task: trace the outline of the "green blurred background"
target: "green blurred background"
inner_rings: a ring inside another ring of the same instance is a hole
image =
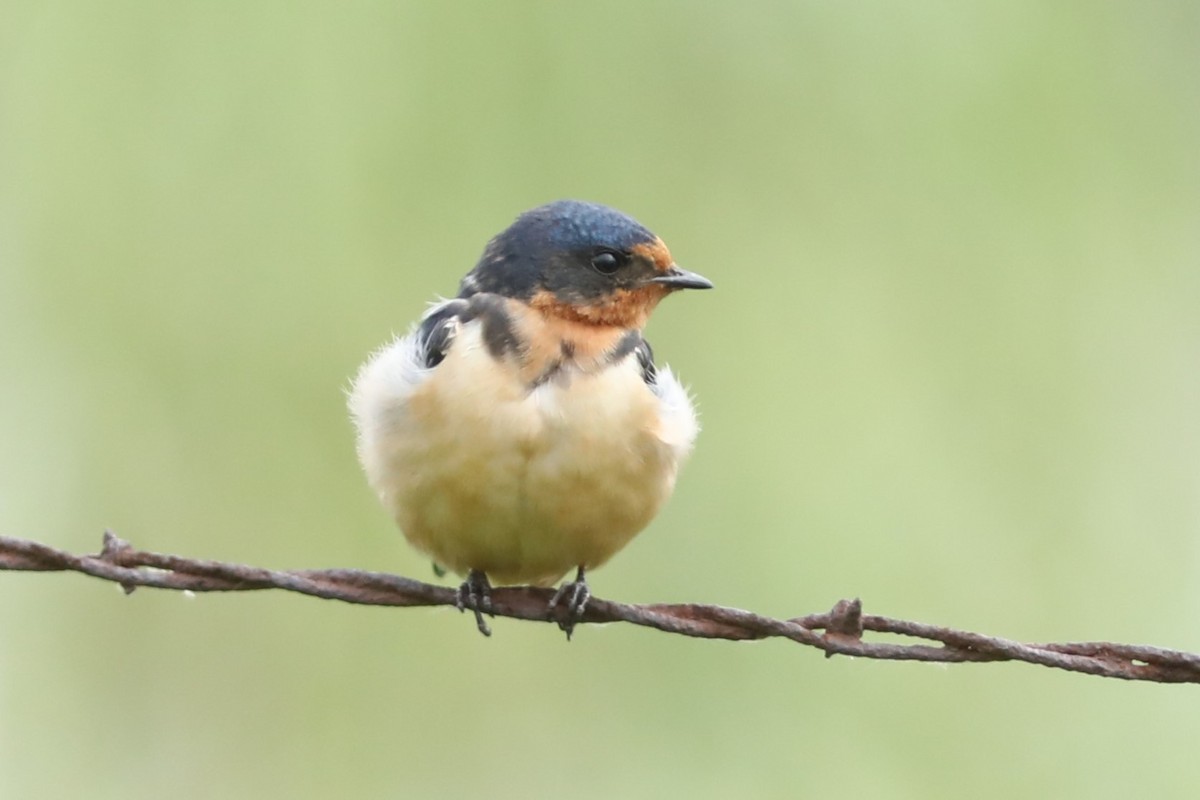
[[[489,238],[523,209],[561,196],[603,201],[631,213],[667,239],[680,263],[715,280],[718,291],[668,300],[649,328],[651,341],[697,392],[705,429],[670,505],[648,531],[592,580],[598,595],[630,601],[700,601],[796,616],[860,595],[868,610],[1028,640],[1113,639],[1200,650],[1200,12],[1196,3],[450,3],[2,2],[0,25],[0,532],[93,552],[106,525],[144,549],[281,567],[351,566],[429,577],[367,490],[355,460],[342,392],[362,358],[457,283]],[[453,611],[365,609],[281,594],[197,597],[119,589],[81,576],[0,573],[0,798],[197,798],[474,796],[668,797],[1195,797],[1200,786],[1200,698],[1194,688],[1128,684],[1016,665],[939,666],[831,659],[791,644],[697,642],[623,626],[585,627],[568,646],[553,628],[498,619],[491,641]]]

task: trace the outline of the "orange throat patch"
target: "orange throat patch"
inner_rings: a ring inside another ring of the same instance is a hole
[[[528,305],[547,318],[595,326],[642,329],[656,306],[670,291],[668,287],[658,284],[650,284],[636,289],[617,289],[610,297],[584,304],[574,304],[559,299],[551,292],[544,290],[534,295]]]

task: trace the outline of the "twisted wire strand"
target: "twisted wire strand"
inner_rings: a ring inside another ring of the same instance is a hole
[[[918,622],[864,614],[859,599],[839,601],[830,611],[781,621],[739,609],[694,603],[633,605],[592,597],[581,620],[585,623],[623,622],[691,637],[733,640],[783,638],[823,651],[827,657],[845,655],[873,659],[953,663],[1014,661],[1115,679],[1164,683],[1200,683],[1200,655],[1150,646],[1100,642],[1079,642],[1031,644]],[[456,590],[390,574],[349,569],[276,570],[137,550],[108,530],[97,555],[77,555],[31,540],[0,536],[0,571],[72,571],[120,584],[128,594],[138,587],[197,592],[280,590],[356,604],[392,606],[455,606]],[[530,587],[500,587],[492,590],[494,616],[545,622],[557,622],[560,611],[549,607],[552,590]],[[919,640],[913,644],[866,641],[863,632],[892,634]]]

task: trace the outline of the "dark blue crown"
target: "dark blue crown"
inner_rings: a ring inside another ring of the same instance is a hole
[[[531,210],[521,215],[503,235],[521,236],[529,234],[540,237],[555,246],[568,250],[579,250],[597,247],[607,247],[627,251],[637,244],[652,242],[656,237],[647,229],[628,215],[603,205],[575,200],[561,200]]]
[[[635,245],[655,242],[656,236],[631,217],[604,205],[574,200],[560,200],[533,209],[522,214],[505,230],[490,241],[475,268],[463,281],[459,296],[467,296],[480,291],[497,293],[512,297],[528,298],[545,280],[549,272],[557,266],[605,249],[629,252]]]

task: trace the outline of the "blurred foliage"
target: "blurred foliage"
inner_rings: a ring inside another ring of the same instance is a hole
[[[671,504],[649,530],[592,581],[597,594],[630,601],[705,600],[783,616],[825,609],[840,597],[862,595],[867,609],[1031,640],[1112,638],[1200,649],[1200,51],[1200,7],[1192,3],[256,3],[0,2],[0,532],[95,550],[105,525],[146,549],[280,566],[350,566],[428,575],[369,494],[356,466],[341,393],[363,356],[457,284],[488,238],[523,209],[560,196],[600,200],[630,212],[664,237],[681,263],[714,279],[718,291],[670,299],[650,325],[650,340],[695,388],[706,428]],[[463,794],[594,797],[1119,797],[1192,797],[1199,782],[1200,699],[1186,687],[1133,686],[1012,665],[944,667],[825,660],[789,645],[690,642],[617,626],[583,629],[568,646],[552,628],[499,621],[491,641],[451,611],[357,609],[291,597],[133,595],[76,576],[0,575],[0,798],[394,797]]]

